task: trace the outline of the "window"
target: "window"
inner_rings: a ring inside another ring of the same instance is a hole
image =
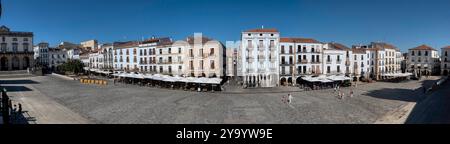
[[[282,64],[286,64],[285,57],[283,56],[282,55],[281,60]]]
[[[293,46],[289,46],[289,54],[293,54]]]
[[[314,54],[315,50],[314,45],[313,47],[312,45],[311,52],[313,52]]]
[[[285,75],[285,67],[282,67],[282,73],[281,71],[282,75]]]
[[[162,49],[159,49],[159,54],[162,55],[163,54]]]
[[[140,56],[144,55],[143,54],[143,50],[141,48],[140,50]]]
[[[159,71],[161,73],[163,73],[163,66],[160,66]]]
[[[148,50],[144,49],[144,55],[147,55],[147,51]]]
[[[415,55],[415,51],[412,51],[411,54],[413,57]]]
[[[301,74],[302,72],[301,66],[298,66],[298,74]]]
[[[306,69],[307,70],[305,65],[304,67],[303,65],[303,73],[306,73]]]
[[[182,53],[182,49],[180,48],[178,48],[178,53],[182,54],[180,53]]]
[[[216,55],[215,54],[214,48],[210,48],[210,56]]]
[[[327,62],[331,62],[331,59],[329,54],[327,57]]]
[[[357,58],[357,55],[354,55],[354,59],[356,62]]]
[[[136,55],[137,53],[137,49],[135,47],[133,50],[133,54]]]
[[[182,66],[179,66],[178,69],[179,72],[183,71],[182,70]]]
[[[263,34],[260,34],[260,36],[263,36]]]
[[[248,46],[246,47],[250,48],[253,48],[252,41],[250,40],[249,39],[247,44]]]
[[[299,44],[297,47],[297,52],[301,52],[301,46]]]
[[[337,56],[337,61],[340,62],[341,60],[340,59],[340,55]]]
[[[193,49],[189,49],[189,55],[190,57],[194,57],[193,53]]]
[[[340,67],[341,66],[337,66],[337,72],[340,73],[341,72]]]
[[[445,56],[448,56],[447,51],[445,51]]]
[[[12,46],[12,48],[13,52],[17,52],[18,50],[18,44],[17,43],[13,43]]]
[[[306,49],[306,45],[303,45],[303,52],[307,52]]]
[[[18,39],[17,38],[13,38],[13,41],[18,41]]]
[[[270,42],[270,47],[268,48],[273,48],[275,46],[275,42],[276,41],[272,40]],[[272,35],[273,35],[273,34],[272,33]]]
[[[215,69],[215,64],[214,60],[211,60],[210,65],[210,69]]]
[[[316,61],[319,62],[320,62],[320,60],[319,55],[316,55]]]
[[[23,38],[25,39],[23,40],[27,42],[28,40],[28,38]]]
[[[168,48],[168,53],[171,54],[171,48]]]
[[[312,61],[310,62],[315,62],[315,57],[316,56],[312,55],[312,60],[311,58]]]
[[[6,43],[2,43],[1,46],[1,50],[2,52],[6,52]]]
[[[361,60],[364,60],[364,56],[362,54],[361,56]]]
[[[251,36],[251,34],[248,34],[248,36]]]
[[[168,68],[168,72],[171,73],[172,73],[172,67],[170,65]]]
[[[425,56],[428,56],[428,51],[425,51]]]
[[[203,49],[199,49],[199,57],[203,57]]]
[[[199,64],[200,66],[200,70],[203,70],[204,68],[204,64],[203,60],[200,60]]]
[[[329,66],[327,66],[327,73],[331,73],[331,67]]]
[[[172,57],[169,56],[168,58],[168,62],[169,64],[172,63]]]
[[[193,70],[194,70],[193,61],[190,61],[190,69]]]
[[[263,48],[264,47],[264,43],[263,40],[259,40],[259,43],[258,48]]]
[[[285,52],[285,46],[283,44],[281,47],[281,53],[284,54]]]
[[[135,63],[137,63],[137,58],[138,57],[134,56],[133,61]]]
[[[418,56],[421,56],[421,51],[418,51]]]

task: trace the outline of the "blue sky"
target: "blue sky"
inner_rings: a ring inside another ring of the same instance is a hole
[[[214,38],[224,42],[228,40],[239,40],[241,32],[248,29],[260,28],[263,24],[265,28],[277,28],[281,33],[283,37],[305,37],[314,38],[323,42],[339,42],[349,46],[353,44],[365,44],[371,41],[385,41],[395,45],[404,51],[421,44],[427,44],[435,48],[439,49],[450,44],[450,0],[2,0],[3,14],[0,24],[9,26],[12,30],[23,31],[31,31],[35,33],[35,44],[42,41],[50,42],[51,45],[55,45],[62,41],[78,42],[91,39],[97,39],[101,42],[136,40],[153,36],[167,36],[177,39],[182,39],[196,32],[203,32],[206,36]]]

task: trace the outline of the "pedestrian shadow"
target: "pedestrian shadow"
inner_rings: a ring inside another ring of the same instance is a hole
[[[0,80],[0,84],[38,84],[40,83],[32,80]]]
[[[24,111],[21,113],[15,113],[12,118],[12,124],[25,124],[23,125],[30,124],[36,124],[36,119],[35,117],[31,117],[28,112],[29,111]]]

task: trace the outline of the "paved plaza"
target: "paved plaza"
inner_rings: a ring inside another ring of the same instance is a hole
[[[37,123],[78,123],[123,124],[248,124],[346,124],[397,123],[389,119],[393,114],[398,113],[399,109],[410,108],[404,112],[408,114],[416,102],[424,98],[422,85],[430,86],[438,77],[433,77],[420,81],[411,81],[400,83],[379,82],[368,84],[360,84],[354,89],[355,97],[349,98],[350,88],[342,88],[347,97],[343,100],[338,98],[333,90],[305,91],[295,88],[246,89],[241,92],[197,92],[163,89],[121,84],[110,84],[106,86],[86,85],[74,80],[62,78],[54,75],[36,77],[4,79],[0,80],[3,86],[11,89],[8,94],[16,101],[23,103],[24,110],[29,112],[30,117],[35,117]],[[290,92],[295,98],[290,106],[282,101],[282,97],[288,94],[284,89],[294,89]]]

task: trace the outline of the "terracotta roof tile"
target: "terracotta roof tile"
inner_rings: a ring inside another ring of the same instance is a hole
[[[448,47],[441,48],[444,49],[450,49],[450,46],[446,46]]]
[[[280,38],[280,42],[284,42],[297,43],[322,43],[314,39],[308,38]]]
[[[338,43],[329,43],[330,47],[331,45],[333,49],[342,50],[350,50],[350,48],[342,44]]]
[[[429,46],[425,45],[421,45],[421,46],[416,47],[409,50],[437,50]]]
[[[364,54],[367,52],[365,51],[369,49],[364,48],[352,48],[352,53],[357,54]]]
[[[253,30],[248,30],[244,32],[263,32],[261,33],[268,32],[280,32],[276,29],[251,29]]]

